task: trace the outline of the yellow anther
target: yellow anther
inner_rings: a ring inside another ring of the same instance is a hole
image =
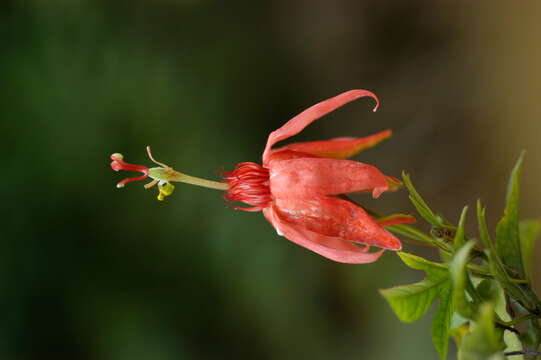
[[[163,201],[165,198],[173,193],[175,186],[169,183],[165,183],[167,184],[163,186],[159,186],[159,193],[157,198],[159,201]]]

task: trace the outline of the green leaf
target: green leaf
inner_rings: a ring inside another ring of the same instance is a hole
[[[511,316],[507,313],[507,304],[504,291],[498,282],[492,279],[483,279],[478,285],[476,289],[481,298],[487,302],[494,304],[494,310],[496,315],[496,319],[504,322],[508,322],[512,320]],[[505,352],[519,351],[523,349],[521,342],[516,333],[509,331],[504,331],[503,336],[506,347]],[[517,356],[512,358],[515,360],[522,360],[524,357],[516,355]]]
[[[405,253],[398,253],[403,262],[410,268],[424,271],[426,275],[425,279],[417,283],[380,290],[380,292],[388,302],[395,313],[401,321],[408,322],[413,322],[417,320],[425,314],[438,297],[440,300],[440,304],[433,320],[432,327],[432,338],[435,348],[442,359],[445,359],[448,349],[448,341],[452,315],[454,311],[453,303],[451,297],[451,283],[449,279],[449,271],[447,265],[436,263],[414,255]]]
[[[429,275],[439,275],[444,273],[448,270],[448,265],[432,262],[421,257],[411,254],[403,252],[399,252],[397,253],[403,262],[409,267],[416,270],[420,270],[424,271]]]
[[[466,270],[466,266],[468,262],[471,251],[475,243],[472,239],[457,251],[451,262],[449,269],[453,285],[453,298],[457,311],[463,316],[470,319],[474,317],[477,312],[476,307],[466,297],[466,292],[467,286],[471,284]]]
[[[447,285],[448,279],[448,273],[447,266],[429,261],[423,258],[410,254],[399,252],[398,254],[404,263],[411,268],[424,271],[427,275],[424,280],[413,284],[398,286],[392,288],[380,290],[380,292],[388,302],[391,307],[400,320],[406,322],[412,322],[416,321],[425,314],[440,293],[440,287]]]
[[[480,238],[483,245],[486,249],[485,251],[487,254],[489,266],[496,279],[506,287],[508,286],[512,287],[512,284],[509,280],[502,263],[496,253],[495,246],[490,238],[486,221],[486,209],[482,207],[481,203],[479,200],[477,203],[477,212],[479,232]]]
[[[400,320],[406,322],[415,322],[426,313],[438,295],[442,286],[447,286],[449,280],[445,277],[437,279],[426,279],[417,283],[380,290],[380,292],[386,299],[393,310]]]
[[[522,166],[524,151],[520,156],[511,174],[508,186],[506,204],[503,215],[496,228],[496,251],[503,263],[513,269],[520,278],[524,278],[525,274],[524,268],[522,260],[520,239],[519,234],[518,206],[519,200],[519,179]]]
[[[526,279],[531,280],[532,278],[532,269],[534,249],[535,245],[535,241],[539,234],[541,230],[541,222],[537,220],[524,220],[519,223],[520,240],[522,259],[523,263],[526,277]]]
[[[432,341],[441,359],[446,359],[448,350],[448,344],[449,340],[452,316],[454,312],[454,306],[451,294],[452,292],[449,281],[447,286],[441,286],[439,296],[440,301],[438,309],[435,314],[432,324]]]
[[[503,289],[497,281],[490,279],[484,279],[477,285],[477,291],[482,298],[488,302],[494,304],[494,309],[497,319],[506,322],[513,320],[507,311],[507,303]],[[513,332],[504,330],[503,337],[506,347],[505,352],[519,351],[523,350],[522,344],[518,336]],[[523,356],[519,355],[515,355],[512,360],[523,360]]]
[[[479,199],[477,202],[477,214],[479,233],[481,241],[483,245],[486,249],[494,250],[494,245],[491,240],[486,222],[486,210],[481,203]]]
[[[431,238],[420,231],[406,224],[397,224],[393,225],[387,226],[385,228],[395,234],[404,236],[411,239],[421,242],[428,243],[432,242]]]
[[[526,289],[523,288],[519,285],[514,283],[510,280],[502,262],[496,252],[495,247],[490,238],[486,223],[485,210],[481,205],[480,201],[477,202],[477,208],[480,238],[483,244],[487,249],[485,251],[487,254],[491,271],[494,275],[496,280],[499,281],[502,286],[507,292],[511,296],[518,301],[527,309],[533,309],[537,308],[535,295]]]
[[[461,214],[458,227],[455,234],[454,239],[454,249],[455,251],[462,247],[465,243],[466,242],[465,233],[465,221],[468,208],[469,207],[465,206]]]
[[[494,305],[494,310],[498,318],[506,322],[512,321],[512,317],[508,314],[507,309],[507,303],[506,299],[505,294],[502,287],[495,281],[491,280],[484,280],[485,284],[490,283],[490,288],[489,292],[492,296],[492,302]],[[505,352],[514,352],[523,350],[522,343],[516,333],[509,331],[503,331],[503,340],[506,345]],[[515,355],[512,360],[523,360],[524,357],[521,355]]]
[[[500,351],[506,347],[503,343],[501,331],[497,330],[494,325],[494,312],[491,303],[484,303],[480,308],[480,314],[471,332],[464,337],[461,343],[459,354],[459,360],[497,360],[504,359],[504,354]]]
[[[421,216],[429,223],[437,227],[447,227],[443,223],[439,217],[434,214],[427,204],[416,190],[411,181],[409,175],[403,172],[402,175],[404,183],[410,193],[409,197],[412,203]]]
[[[502,291],[501,287],[497,281],[490,279],[484,279],[477,285],[476,289],[482,300],[486,302],[497,302],[499,297],[499,292]]]
[[[527,328],[526,333],[523,334],[523,340],[528,344],[535,349],[538,349],[540,344],[541,344],[541,326],[539,323],[538,319],[529,319],[527,323],[528,323],[528,327]]]

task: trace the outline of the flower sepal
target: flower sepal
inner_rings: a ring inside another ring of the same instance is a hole
[[[384,227],[389,226],[401,224],[409,224],[416,223],[416,219],[412,215],[402,214],[394,214],[386,216],[377,218],[375,220],[379,225]]]

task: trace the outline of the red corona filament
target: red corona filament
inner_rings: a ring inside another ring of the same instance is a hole
[[[258,164],[250,162],[243,162],[235,165],[235,171],[229,172],[224,172],[225,178],[222,180],[229,185],[229,190],[226,192],[225,199],[231,201],[241,201],[254,207],[235,207],[234,209],[253,212],[262,210],[263,208],[268,207],[272,200],[269,184],[269,170]]]

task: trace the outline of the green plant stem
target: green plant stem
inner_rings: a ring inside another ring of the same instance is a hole
[[[432,238],[432,241],[434,245],[435,245],[442,250],[449,254],[452,254],[453,252],[452,248],[445,242],[437,238]]]
[[[503,322],[500,320],[496,320],[495,322],[496,326],[500,327],[501,328],[512,332],[520,336],[521,335],[519,331],[516,329],[512,327],[507,325]]]
[[[494,275],[489,272],[485,271],[482,267],[472,264],[468,264],[467,267],[468,269],[473,275],[488,279],[495,279]],[[514,283],[521,284],[528,284],[528,280],[522,279],[516,279],[510,278],[509,281]]]
[[[528,280],[522,279],[515,279],[511,278],[508,280],[514,283],[521,284],[528,284],[529,282]]]
[[[508,326],[512,326],[520,323],[527,320],[532,319],[538,317],[532,314],[528,314],[516,318],[510,321],[506,322],[501,322]]]
[[[421,231],[409,225],[405,224],[398,224],[396,225],[392,225],[385,227],[390,231],[408,238],[412,240],[426,244],[432,245],[433,242],[432,238]]]
[[[505,352],[504,355],[507,356],[526,355],[537,355],[535,356],[541,355],[541,352],[540,352],[533,350],[520,350],[522,351]]]

